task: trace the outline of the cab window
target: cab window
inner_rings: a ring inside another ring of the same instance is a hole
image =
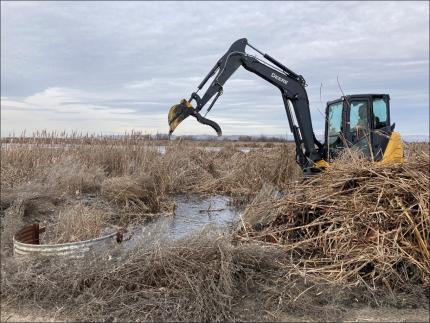
[[[349,135],[349,139],[352,144],[351,148],[360,152],[365,156],[369,156],[370,152],[369,147],[369,139],[367,135],[369,134],[368,109],[368,100],[354,100],[350,102],[350,108],[349,127],[350,131]]]
[[[353,132],[367,130],[368,128],[368,106],[367,101],[363,101],[359,100],[361,101],[351,101],[350,106],[350,121],[349,119],[350,131]]]
[[[338,102],[332,104],[328,106],[327,115],[327,136],[326,140],[327,146],[327,155],[328,159],[337,155],[344,147],[344,138],[342,133],[343,111],[343,102]]]
[[[373,124],[374,129],[379,129],[388,126],[387,121],[388,117],[387,112],[387,106],[386,102],[382,99],[378,98],[373,100],[373,117],[374,115]]]
[[[330,105],[328,111],[328,143],[331,145],[335,143],[339,139],[339,133],[341,132],[342,120],[342,110],[343,104],[342,102],[338,102]]]

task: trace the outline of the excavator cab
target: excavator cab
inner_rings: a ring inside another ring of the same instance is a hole
[[[380,161],[382,159],[395,125],[390,123],[390,110],[389,105],[390,97],[386,94],[360,94],[358,95],[349,95],[327,103],[326,114],[325,142],[326,160],[329,161],[336,158],[343,149],[348,147],[357,150],[365,156],[375,161]]]

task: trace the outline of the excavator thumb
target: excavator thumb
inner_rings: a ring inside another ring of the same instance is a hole
[[[195,115],[194,115],[199,123],[210,126],[211,127],[216,131],[217,135],[218,136],[222,136],[222,131],[219,125],[215,122],[200,115],[200,113],[196,112]]]
[[[218,136],[222,136],[222,132],[220,127],[217,123],[213,121],[203,117],[200,113],[195,110],[191,104],[186,99],[182,99],[180,103],[171,107],[168,114],[169,134],[170,136],[178,125],[189,116],[191,115],[197,119],[197,121],[203,124],[208,125],[216,131]]]

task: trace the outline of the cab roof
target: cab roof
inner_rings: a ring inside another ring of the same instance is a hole
[[[387,100],[390,100],[390,96],[387,94],[353,94],[351,95],[347,95],[335,100],[329,101],[328,100],[327,105],[331,105],[331,104],[340,102],[346,99],[349,101],[354,99],[358,99],[369,98],[369,99],[376,98],[383,98]]]

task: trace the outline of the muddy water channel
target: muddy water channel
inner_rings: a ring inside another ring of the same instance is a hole
[[[127,241],[124,242],[125,247],[131,247],[142,240],[148,241],[153,240],[174,240],[183,238],[207,226],[211,226],[214,229],[228,230],[238,223],[240,215],[240,210],[230,205],[230,198],[220,195],[207,197],[203,197],[198,195],[192,195],[186,196],[182,195],[176,197],[175,200],[177,207],[174,215],[170,216],[161,216],[139,227],[136,227],[130,230]]]

